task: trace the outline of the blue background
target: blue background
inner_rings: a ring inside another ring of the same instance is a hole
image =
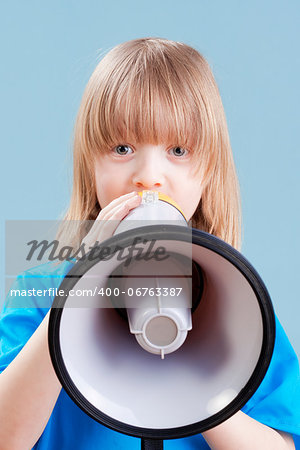
[[[208,60],[212,67],[222,95],[241,187],[244,222],[244,238],[243,253],[260,273],[268,288],[278,315],[296,350],[300,355],[299,236],[299,73],[300,3],[296,1],[192,1],[176,2],[170,0],[134,1],[50,1],[20,1],[1,2],[0,22],[1,70],[0,88],[1,92],[1,239],[4,248],[4,220],[9,219],[57,219],[67,207],[71,188],[71,148],[73,124],[84,87],[100,56],[120,42],[144,36],[157,36],[185,42],[199,50]],[[3,293],[4,255],[2,250],[1,271]]]

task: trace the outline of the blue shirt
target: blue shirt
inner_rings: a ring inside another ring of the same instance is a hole
[[[274,352],[269,368],[261,384],[255,393],[241,410],[258,421],[273,428],[293,434],[296,444],[296,448],[300,450],[300,380],[298,360],[277,318],[276,319],[276,336]],[[73,265],[69,261],[61,264],[46,264],[25,272],[17,278],[12,288],[27,291],[32,288],[50,291],[42,298],[34,295],[26,298],[26,307],[9,307],[17,300],[10,292],[1,315],[0,326],[0,371],[4,370],[20,351],[42,321],[51,306],[55,290]],[[61,448],[65,450],[121,449],[140,449],[140,439],[124,435],[111,430],[95,421],[85,414],[68,396],[66,392],[62,389],[47,425],[43,433],[33,449],[41,450]],[[201,435],[196,435],[180,439],[164,441],[164,449],[169,450],[187,450],[210,449]],[[19,301],[25,300],[20,297]]]

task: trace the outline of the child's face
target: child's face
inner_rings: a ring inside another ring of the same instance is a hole
[[[133,191],[152,190],[161,192],[172,198],[182,210],[187,220],[191,218],[196,209],[201,197],[202,189],[201,182],[195,170],[195,162],[190,152],[180,147],[172,147],[164,145],[142,144],[122,144],[114,148],[103,155],[99,155],[95,162],[95,177],[97,197],[102,209],[116,198]]]

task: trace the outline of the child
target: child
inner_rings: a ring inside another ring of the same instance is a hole
[[[74,243],[80,234],[87,245],[106,239],[113,234],[115,225],[123,219],[129,211],[139,205],[141,199],[136,193],[144,189],[160,191],[170,196],[181,208],[193,226],[216,235],[238,249],[240,245],[240,213],[238,187],[222,104],[213,76],[207,63],[197,51],[184,44],[163,39],[144,38],[118,45],[104,57],[95,70],[84,93],[76,124],[74,144],[74,186],[70,207],[66,216],[66,220],[95,220],[98,227],[94,227],[87,233],[78,227],[68,239]],[[140,448],[140,440],[113,431],[92,420],[75,405],[61,388],[51,364],[47,343],[48,310],[33,303],[31,308],[4,308],[0,325],[1,333],[0,428],[1,449],[89,449]],[[198,449],[202,448],[227,449],[294,449],[292,434],[300,434],[300,414],[299,373],[297,359],[278,321],[274,354],[268,371],[260,387],[242,410],[220,425],[200,435],[165,442],[165,449]],[[73,264],[66,261],[62,264],[41,266],[18,277],[17,286],[22,289],[57,286]],[[49,308],[53,298],[49,298]]]

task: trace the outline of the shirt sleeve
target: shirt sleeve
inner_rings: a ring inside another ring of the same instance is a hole
[[[252,397],[242,409],[243,412],[258,421],[272,428],[293,434],[296,441],[300,435],[300,385],[299,362],[297,357],[279,321],[276,316],[276,333],[274,350],[270,364],[266,374],[261,384]]]
[[[58,288],[62,280],[73,264],[62,264],[53,267],[49,264],[41,266],[25,272],[18,276],[11,287],[4,304],[0,317],[0,373],[4,370],[17,355],[38,327],[51,307],[55,294],[55,289]],[[39,289],[41,295],[36,295]]]

